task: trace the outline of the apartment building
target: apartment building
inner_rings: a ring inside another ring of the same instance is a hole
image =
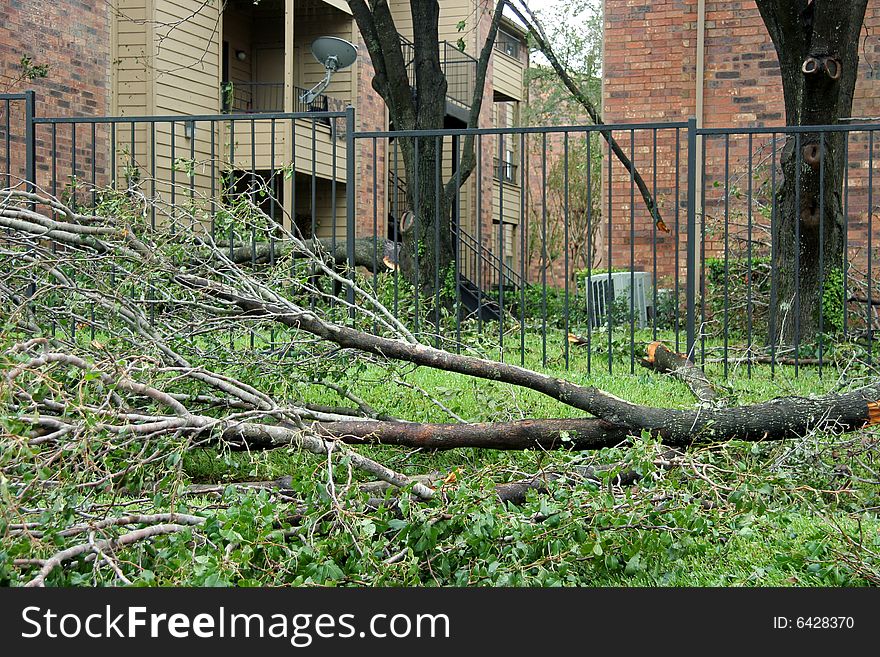
[[[128,142],[138,162],[155,162],[155,178],[166,183],[175,177],[175,162],[183,156],[200,164],[189,170],[191,188],[207,193],[216,188],[218,171],[205,163],[221,161],[238,174],[255,174],[272,186],[281,205],[303,231],[322,237],[346,235],[346,186],[355,185],[357,235],[391,234],[406,205],[394,139],[357,139],[354,153],[348,153],[343,119],[297,119],[292,127],[262,116],[282,112],[339,111],[354,106],[357,131],[390,129],[385,105],[371,86],[373,68],[346,0],[228,0],[211,4],[198,0],[113,0],[111,18],[110,114],[121,116],[197,116],[224,112],[249,115],[254,121],[221,122],[209,127],[197,121],[190,130],[185,123],[139,124]],[[461,229],[483,234],[482,242],[491,250],[503,238],[507,263],[516,263],[520,221],[520,156],[516,140],[500,138],[480,140],[482,170],[462,188],[459,215]],[[465,127],[472,100],[477,56],[485,39],[494,5],[483,0],[441,0],[440,5],[440,53],[448,82],[445,127]],[[480,127],[517,125],[521,104],[527,101],[523,80],[528,57],[523,30],[505,18],[492,56],[479,123]],[[318,36],[335,36],[359,45],[357,62],[337,72],[323,93],[306,105],[301,97],[324,76],[324,67],[311,55],[310,46]],[[392,0],[391,7],[409,63],[414,29],[406,0]],[[451,139],[445,139],[444,177],[452,175],[456,160]],[[355,180],[346,179],[349,157],[355,157]]]

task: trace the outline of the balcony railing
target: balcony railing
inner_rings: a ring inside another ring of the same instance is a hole
[[[221,108],[224,113],[261,113],[280,112],[284,111],[284,82],[226,82],[221,85]]]
[[[477,60],[457,48],[455,44],[443,40],[440,44],[440,64],[447,81],[447,98],[457,104],[469,109],[472,102],[475,84]],[[402,50],[408,78],[411,88],[416,89],[414,58],[414,44],[401,35]]]
[[[223,113],[271,113],[284,111],[284,82],[228,82],[221,85],[221,105]],[[293,106],[291,112],[318,112],[337,111],[344,108],[345,104],[342,100],[329,97],[323,94],[319,95],[310,103],[305,103],[299,99],[308,91],[300,87],[294,86]]]

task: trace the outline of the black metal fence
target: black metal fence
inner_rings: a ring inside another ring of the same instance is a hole
[[[36,117],[34,94],[0,95],[0,184],[41,189],[70,203],[95,204],[103,187],[123,188],[149,199],[150,223],[176,224],[175,208],[200,206],[212,236],[230,245],[254,239],[217,220],[225,197],[259,187],[268,193],[257,202],[270,215],[308,235],[344,244],[349,262],[355,262],[358,239],[373,238],[374,265],[364,274],[376,295],[428,342],[456,349],[464,348],[468,330],[494,335],[498,358],[553,366],[635,372],[644,341],[664,339],[702,365],[718,366],[725,376],[759,366],[842,370],[855,355],[868,364],[876,359],[879,295],[875,258],[880,239],[874,217],[875,124],[745,129],[698,129],[694,121],[647,124],[422,131],[354,131],[354,111],[203,115],[199,116],[58,118]],[[790,271],[779,267],[791,227],[801,245],[810,231],[824,241],[835,221],[842,231],[842,262],[825,262],[825,250],[794,249]],[[791,293],[807,275],[819,277],[813,300]],[[408,262],[405,257],[407,230],[424,236]],[[440,242],[449,243],[449,268],[440,268]],[[474,169],[465,169],[468,137],[473,139]],[[804,321],[804,306],[819,314],[812,328]],[[628,169],[608,144],[611,139],[632,164]],[[431,222],[432,233],[418,232],[419,222]],[[388,255],[389,267],[379,267],[380,254]],[[816,262],[803,261],[812,252],[821,254]],[[821,191],[813,204],[810,185]],[[797,211],[798,221],[782,220]],[[430,162],[419,151],[435,153]]]

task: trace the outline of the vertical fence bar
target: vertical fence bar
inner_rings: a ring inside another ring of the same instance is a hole
[[[607,169],[608,173],[607,180],[608,189],[607,214],[607,286],[604,293],[604,302],[606,314],[607,330],[607,350],[608,370],[609,374],[613,374],[612,341],[613,334],[612,315],[613,289],[612,285],[613,251],[612,247],[613,239],[612,212],[613,204],[612,148],[609,147]],[[606,140],[611,145],[613,137],[613,132],[609,130]]]
[[[305,239],[296,222],[297,194],[297,174],[296,119],[287,119],[287,125],[289,129],[291,160],[290,168],[291,172],[291,180],[289,188],[291,197],[289,205],[290,209],[290,217],[291,233],[301,239]],[[297,256],[294,248],[290,254],[291,286],[291,296],[295,293],[296,287],[294,282],[296,279],[296,266]],[[349,180],[349,184],[354,184]]]
[[[97,176],[96,157],[97,127],[97,123],[91,123],[91,175],[92,179],[91,200],[92,208],[95,209],[97,202]]]
[[[330,250],[333,262],[337,261],[336,249],[337,245],[337,162],[338,164],[337,153],[338,119],[334,117],[331,121],[331,129],[330,133],[331,145],[331,165],[332,169],[331,178],[331,246]],[[271,159],[273,168],[271,173],[274,186],[275,174],[274,161],[275,163],[274,140],[275,121],[273,118],[272,123],[272,135],[273,133]],[[270,236],[270,258],[274,259],[274,244]],[[330,307],[334,309],[336,302],[336,294],[330,296]],[[375,262],[374,268],[378,267]],[[374,180],[374,183],[379,181]]]
[[[872,238],[873,226],[873,170],[874,130],[869,130],[868,192],[867,233],[867,273],[866,318],[867,356],[868,365],[873,362],[873,324],[871,315],[872,311],[872,256],[873,242]]]
[[[498,200],[499,204],[498,213],[498,248],[497,265],[498,275],[499,337],[499,348],[500,360],[504,363],[504,312],[505,308],[504,289],[504,273],[503,269],[504,257],[504,179],[506,173],[504,161],[500,156],[494,171],[494,176],[498,180],[499,192]],[[498,152],[503,158],[504,150],[504,133],[499,134]],[[491,267],[495,267],[490,254],[489,263]]]
[[[475,209],[476,231],[476,246],[474,252],[474,280],[477,298],[477,317],[478,333],[482,334],[482,296],[485,283],[483,279],[481,258],[482,242],[482,180],[483,176],[482,159],[482,135],[478,133],[476,152],[476,198]]]
[[[593,306],[592,281],[593,247],[593,229],[592,224],[593,220],[592,203],[593,202],[591,153],[593,132],[586,132],[586,147],[587,211],[587,253],[586,257],[587,271],[584,283],[587,317],[587,373],[591,374],[591,356],[592,348],[591,341],[593,325],[593,314],[595,310]]]
[[[454,235],[455,239],[453,252],[455,277],[455,303],[454,307],[456,328],[456,353],[461,354],[461,282],[462,278],[461,263],[462,234],[461,221],[461,192],[460,147],[459,137],[455,134],[452,138],[452,153],[455,176],[455,196],[453,217],[455,228]]]
[[[149,146],[150,154],[150,169],[151,189],[150,218],[151,230],[155,230],[156,226],[156,205],[155,201],[156,197],[156,145],[155,122],[150,120],[150,142]],[[153,305],[151,304],[151,312]]]
[[[250,119],[250,140],[251,144],[250,155],[249,190],[249,203],[256,208],[257,204],[256,185],[257,187],[256,162],[256,120]],[[256,267],[256,222],[252,218],[251,223],[250,237],[251,239],[251,265],[253,271]],[[255,346],[255,332],[252,327],[249,333],[249,346],[252,351]],[[191,175],[190,179],[191,183],[194,179]],[[194,144],[194,134],[191,143]],[[253,208],[249,210],[253,213]]]
[[[700,331],[701,356],[700,361],[702,366],[705,366],[706,336],[707,332],[706,327],[706,185],[707,139],[704,135],[700,143],[702,169],[698,174],[700,178],[700,252],[699,261],[700,283],[700,314],[701,318]]]
[[[36,193],[36,144],[35,125],[34,121],[35,117],[35,92],[32,90],[27,90],[25,98],[25,116],[26,124],[25,128],[26,166],[26,190],[31,193]],[[26,294],[29,299],[36,294],[36,279],[32,276],[27,288]],[[35,204],[31,203],[31,209],[35,209]],[[8,132],[5,138],[10,139]]]
[[[730,135],[728,132],[725,136],[724,165],[724,178],[725,182],[724,193],[724,268],[725,275],[724,284],[723,309],[723,375],[726,380],[729,375],[728,359],[729,355],[729,288],[730,284],[729,265],[729,217],[730,179]]]
[[[350,281],[354,281],[355,241],[355,150],[354,132],[355,128],[355,111],[353,106],[349,105],[346,109],[345,123],[346,127],[346,247],[348,270],[347,274]],[[355,299],[353,285],[347,287],[346,296],[349,307],[349,318],[354,319],[354,305]]]
[[[57,170],[57,125],[54,121],[51,125],[51,163],[50,167],[51,183],[51,192],[53,197],[57,198],[58,191]],[[51,326],[51,333],[54,338],[57,331],[57,325],[54,317]],[[53,240],[51,246],[51,251],[54,255],[57,250],[57,243]],[[8,132],[7,137],[8,140]]]
[[[440,253],[441,233],[440,229],[442,188],[441,181],[441,170],[443,139],[435,135],[434,142],[435,158],[434,229],[434,302],[435,338],[434,343],[436,348],[440,348],[440,305],[441,301],[440,294]]]
[[[395,140],[393,150],[393,166],[394,186],[392,199],[393,233],[395,268],[393,272],[393,313],[395,317],[399,316],[398,310],[399,296],[399,281],[400,269],[399,265],[400,257],[400,225],[401,211],[399,167],[398,150],[398,140]]]
[[[674,297],[673,302],[674,312],[673,317],[676,351],[680,351],[680,281],[680,209],[681,205],[680,192],[680,128],[675,128],[675,172],[674,176],[675,228],[675,234],[674,243],[675,249],[674,262],[675,266],[674,273]]]
[[[629,303],[630,333],[630,374],[634,374],[635,356],[635,342],[634,338],[635,328],[635,212],[635,179],[634,181],[636,167],[635,162],[635,130],[630,130],[630,204],[630,272]]]
[[[653,154],[652,171],[653,176],[652,195],[654,202],[652,210],[652,282],[653,286],[652,291],[652,340],[656,341],[657,337],[657,315],[658,297],[657,274],[658,267],[657,262],[657,225],[659,214],[656,206],[657,192],[657,141],[658,143],[657,127],[652,130],[653,142],[653,146],[652,150]]]
[[[10,112],[11,106],[11,100],[7,98],[4,102],[5,112],[4,116],[5,144],[5,154],[4,158],[6,175],[5,176],[5,187],[11,187],[11,136],[10,132],[11,122]]]
[[[819,318],[818,373],[820,380],[823,374],[824,322],[824,282],[825,278],[824,269],[824,205],[825,159],[825,133],[820,131],[819,174],[819,290]]]
[[[848,156],[849,144],[849,133],[847,130],[844,134],[844,142],[843,157],[844,167],[843,190],[843,306],[843,338],[845,342],[848,337],[848,280],[849,276],[848,247],[849,203],[849,160]]]
[[[117,148],[116,144],[117,140],[116,129],[116,123],[111,122],[110,125],[111,140],[110,157],[110,178],[111,188],[115,190],[117,186],[116,173],[116,152]],[[93,162],[96,156],[95,152],[93,150]]]
[[[794,288],[795,292],[794,297],[794,369],[796,378],[799,373],[800,312],[801,302],[799,293],[800,287],[800,260],[801,240],[800,217],[795,217],[795,245]],[[795,208],[799,210],[801,206],[801,168],[802,164],[801,155],[801,133],[796,133],[795,138]]]
[[[211,120],[211,243],[216,242],[217,238],[217,164],[216,160],[217,156],[217,141],[214,135],[215,124]]]
[[[51,175],[51,185],[52,195],[57,198],[58,191],[57,170],[57,123],[53,122],[51,125],[51,165],[50,169]],[[56,245],[53,241],[53,247]]]
[[[187,167],[189,173],[190,221],[190,230],[194,229],[196,219],[195,202],[196,159],[196,150],[195,150],[197,130],[197,125],[196,121],[189,122],[190,136],[190,151],[189,156],[190,160]]]
[[[312,117],[310,134],[311,146],[311,169],[310,192],[310,237],[312,240],[313,249],[318,250],[317,231],[317,144],[316,119]],[[316,302],[316,295],[311,293],[309,301],[310,307],[314,311]],[[350,267],[354,268],[354,263],[352,260]]]
[[[171,218],[170,230],[173,235],[176,230],[176,219],[177,215],[176,200],[176,122],[171,120],[170,125],[170,206]],[[232,243],[229,247],[232,248]]]
[[[230,118],[229,123],[230,136],[229,139],[229,177],[227,183],[227,194],[229,202],[233,202],[235,195],[235,186],[236,182],[235,175],[235,121]],[[234,254],[235,242],[234,224],[231,221],[228,230],[229,252],[229,256],[231,260]],[[229,333],[229,345],[231,352],[235,346],[235,334],[234,329],[230,326]],[[291,271],[291,279],[295,281],[295,271]]]
[[[526,146],[525,133],[521,133],[519,153],[521,198],[520,203],[519,221],[518,226],[520,238],[519,258],[520,270],[520,366],[525,367],[525,288],[526,282],[525,259],[525,251],[526,239],[525,230],[527,225],[526,220],[526,203],[527,179],[525,174],[526,170]]]
[[[687,172],[687,240],[686,267],[686,342],[688,358],[694,359],[695,333],[696,253],[696,151],[697,147],[696,120],[693,116],[688,119],[687,134],[688,153]]]
[[[26,167],[25,174],[27,186],[27,190],[31,193],[36,193],[36,157],[35,118],[35,93],[32,89],[25,92],[25,129]],[[8,130],[8,102],[7,105],[7,131],[6,135],[7,143],[7,149],[10,140],[10,136]]]
[[[753,197],[753,136],[750,132],[748,139],[748,157],[747,170],[748,174],[747,201],[747,317],[747,375],[750,380],[752,374],[753,315],[752,296],[752,278],[753,270],[752,255],[753,221],[752,207]]]
[[[276,119],[272,118],[270,122],[270,169],[269,173],[270,189],[270,206],[269,211],[272,222],[268,235],[269,257],[269,268],[275,268],[275,225],[277,209],[278,188],[276,178],[275,158],[276,154]],[[333,190],[333,230],[334,246],[332,250],[335,259],[335,187],[336,168],[335,147],[335,129],[332,134],[334,148],[332,160],[334,185]],[[274,351],[276,347],[275,340],[275,324],[273,321],[270,325],[270,350]],[[213,121],[211,125],[212,135],[212,162],[213,160]]]
[[[564,333],[563,337],[565,365],[566,371],[570,364],[570,347],[568,337],[570,326],[570,312],[569,293],[570,271],[569,255],[570,250],[569,199],[569,132],[564,132],[564,163],[563,167],[564,183]]]
[[[771,203],[771,274],[770,307],[768,326],[771,355],[771,379],[775,377],[776,353],[776,315],[774,311],[776,309],[778,294],[778,278],[775,264],[778,247],[777,205],[776,188],[776,133],[773,133],[771,139],[771,189],[770,193]]]
[[[373,274],[372,278],[373,288],[373,295],[378,297],[378,265],[379,261],[378,254],[378,245],[379,241],[378,230],[378,210],[377,149],[378,143],[376,137],[373,137],[371,142],[372,150],[372,163],[373,179],[372,183],[373,191],[372,199],[373,209]],[[374,333],[378,333],[378,319],[374,320]]]
[[[547,135],[545,131],[542,135],[542,165],[541,170],[542,182],[541,186],[542,202],[541,254],[542,288],[542,367],[546,368],[547,364],[547,273],[548,261],[547,238],[548,221],[547,214]]]
[[[421,210],[421,206],[419,176],[419,137],[414,137],[414,155],[413,196],[414,200],[413,217],[413,224],[412,228],[415,239],[413,241],[413,251],[414,289],[413,287],[415,316],[414,321],[414,328],[416,333],[419,333],[420,319],[420,301],[421,291],[420,287],[419,256],[420,247],[422,242],[419,223],[419,215]]]

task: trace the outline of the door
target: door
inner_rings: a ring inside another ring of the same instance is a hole
[[[254,98],[254,111],[261,112],[280,112],[284,110],[284,47],[278,46],[276,47],[256,47],[255,52],[254,70],[256,83]]]

